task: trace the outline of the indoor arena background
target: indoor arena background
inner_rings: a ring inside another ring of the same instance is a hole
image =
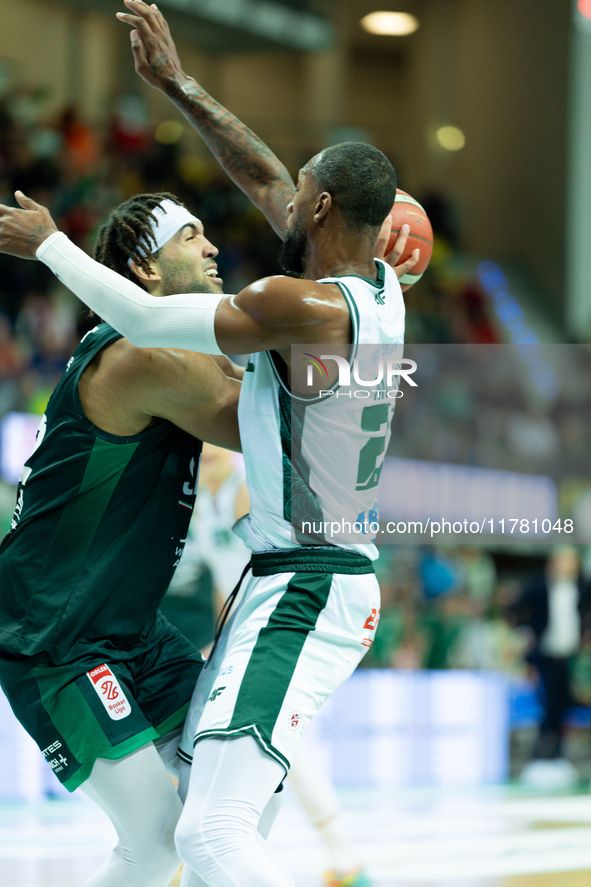
[[[541,750],[538,731],[544,705],[538,675],[530,660],[532,632],[522,594],[566,547],[574,545],[583,583],[591,583],[591,8],[587,0],[407,0],[379,5],[366,0],[161,0],[186,71],[268,143],[294,174],[310,156],[328,145],[347,140],[370,142],[385,152],[397,168],[399,185],[424,204],[436,234],[431,266],[406,296],[408,340],[426,374],[423,388],[397,404],[381,495],[385,516],[399,527],[380,548],[381,625],[363,665],[322,711],[310,737],[338,790],[352,844],[378,887],[580,887],[591,883],[591,613],[582,612],[582,641],[571,666],[572,704],[566,714],[560,751]],[[116,21],[114,0],[0,0],[0,203],[12,203],[15,188],[49,206],[60,228],[89,252],[98,223],[116,204],[140,191],[173,191],[203,220],[208,238],[220,249],[219,268],[229,294],[261,276],[277,273],[278,238],[219,168],[181,113],[134,74],[127,26]],[[0,529],[9,530],[21,466],[30,452],[47,399],[81,335],[93,325],[84,308],[41,264],[0,256]],[[78,887],[112,843],[111,825],[87,799],[63,791],[0,695],[0,884],[4,887]],[[299,885],[319,883],[325,860],[318,838],[289,792],[273,837]],[[480,483],[509,493],[488,515],[497,532],[413,536],[407,522],[449,517],[462,490],[462,507],[453,520],[470,520]],[[382,9],[412,14],[419,27],[405,37],[370,34],[359,25],[364,15]],[[200,594],[207,599],[211,584],[203,574]]]

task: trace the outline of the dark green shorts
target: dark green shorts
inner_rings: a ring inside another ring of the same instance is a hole
[[[0,649],[0,684],[18,720],[37,743],[55,774],[68,790],[73,791],[89,777],[96,758],[119,759],[182,725],[203,660],[193,646],[171,625],[152,647],[122,662],[106,659],[103,653],[94,658],[89,654],[67,665],[55,665],[48,652],[26,657],[14,655]]]

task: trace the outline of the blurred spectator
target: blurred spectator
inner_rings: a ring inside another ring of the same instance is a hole
[[[529,646],[529,633],[513,626],[506,619],[507,607],[513,604],[519,593],[519,585],[510,580],[501,583],[493,590],[490,599],[487,595],[477,596],[467,594],[467,619],[452,648],[449,652],[447,663],[448,667],[470,669],[500,671],[514,678],[523,679],[526,675],[525,657]],[[491,557],[485,553],[475,548],[476,556],[480,554]]]
[[[0,381],[9,378],[14,378],[24,366],[24,357],[19,348],[16,340],[13,336],[9,320],[0,313]]]
[[[425,600],[429,601],[455,593],[459,590],[462,580],[462,567],[453,550],[447,550],[442,547],[429,547],[424,549],[420,563],[420,573],[423,589],[423,593]]]
[[[494,561],[491,555],[483,549],[476,546],[462,546],[457,553],[462,567],[464,587],[470,600],[482,607],[482,610],[486,610],[492,602],[496,579],[496,569]]]
[[[548,462],[560,452],[560,437],[555,425],[551,420],[538,409],[530,407],[527,411],[515,413],[511,418],[507,426],[506,436],[508,444],[515,453],[523,457],[535,460],[537,464],[544,461]]]
[[[563,723],[565,715],[573,700],[571,689],[571,671],[574,659],[581,647],[582,632],[591,601],[589,585],[581,578],[579,554],[575,547],[565,546],[554,549],[547,562],[545,570],[528,584],[512,609],[516,624],[529,626],[532,633],[532,641],[528,659],[537,671],[544,712],[533,754],[534,761],[556,762],[561,760],[563,751]],[[544,769],[537,767],[524,771],[523,778],[527,781],[536,780]]]

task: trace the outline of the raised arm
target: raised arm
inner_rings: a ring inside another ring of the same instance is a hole
[[[165,93],[202,137],[214,156],[230,177],[263,213],[278,235],[283,239],[287,217],[287,207],[296,188],[286,168],[266,145],[253,132],[215,100],[191,77],[184,72],[166,21],[157,8],[135,0],[123,0],[131,12],[116,14],[120,20],[132,26],[131,43],[137,73],[150,85]]]

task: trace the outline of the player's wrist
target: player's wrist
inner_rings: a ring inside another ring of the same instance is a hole
[[[56,228],[52,228],[40,235],[40,239],[36,243],[31,242],[31,257],[43,261],[43,257],[51,245],[52,245],[59,239],[67,238],[66,234],[60,231]]]
[[[37,224],[30,232],[27,238],[27,245],[29,258],[33,259],[38,258],[37,253],[39,249],[52,235],[60,233],[56,227],[41,224]]]
[[[173,99],[180,100],[189,96],[194,97],[199,88],[198,84],[194,78],[186,74],[183,70],[178,71],[173,74],[164,74],[159,78],[160,88]]]

